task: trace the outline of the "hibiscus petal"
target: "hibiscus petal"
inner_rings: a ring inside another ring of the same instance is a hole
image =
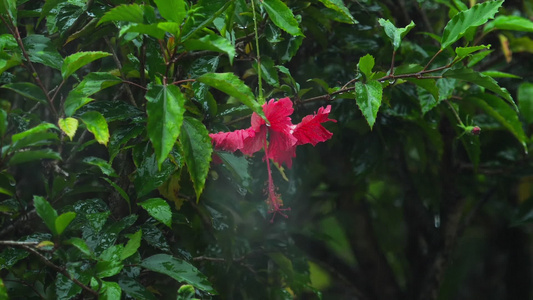
[[[212,138],[212,141],[215,145],[215,149],[219,150],[223,150],[233,152],[237,150],[242,150],[245,145],[245,140],[252,139],[255,137],[256,132],[251,128],[246,129],[236,130],[232,132],[221,132],[208,135]]]
[[[287,168],[292,168],[292,158],[296,156],[295,151],[295,145],[298,140],[290,134],[286,134],[282,132],[270,131],[268,151],[269,157],[279,164],[286,164]]]
[[[294,112],[292,101],[288,97],[277,100],[272,99],[263,105],[263,110],[268,121],[270,122],[269,129],[274,131],[290,133],[290,130],[293,125],[290,116]],[[255,127],[253,116],[252,117],[252,127],[257,130],[257,127]]]
[[[314,146],[319,142],[323,142],[329,139],[333,134],[323,127],[321,124],[325,122],[330,121],[336,122],[336,120],[330,119],[328,117],[331,110],[331,106],[329,105],[325,108],[321,107],[315,115],[309,115],[303,118],[301,122],[295,126],[293,132],[293,136],[298,140],[297,145],[305,144],[310,143]]]
[[[259,131],[254,133],[254,135],[249,137],[244,140],[244,144],[241,150],[244,154],[251,155],[256,152],[260,150],[265,146],[266,142],[266,138],[267,130],[265,126],[264,126],[259,129]]]

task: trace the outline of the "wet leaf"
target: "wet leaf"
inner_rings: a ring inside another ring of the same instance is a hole
[[[492,18],[493,18],[504,1],[502,0],[496,1],[489,1],[477,4],[465,11],[462,11],[455,15],[447,24],[443,32],[441,42],[441,50],[446,48],[455,42],[465,34],[469,28],[482,25]]]
[[[358,82],[355,83],[356,101],[358,106],[370,127],[371,129],[375,122],[379,109],[381,105],[382,95],[382,86],[377,80],[372,80],[366,83]]]
[[[292,12],[285,3],[280,0],[265,0],[261,2],[272,22],[277,26],[288,33],[295,36],[303,36],[298,23]]]
[[[171,209],[167,202],[163,199],[159,198],[151,198],[139,203],[139,205],[145,209],[149,214],[151,216],[157,220],[161,222],[170,228],[172,224],[172,214]]]
[[[217,293],[213,288],[205,275],[204,275],[192,265],[182,260],[166,254],[157,254],[147,258],[141,262],[141,266],[149,270],[167,275],[180,282],[185,282],[190,284],[196,288],[216,295]]]
[[[94,134],[96,141],[101,144],[107,145],[109,138],[109,132],[108,125],[105,119],[101,113],[94,111],[83,113],[80,117],[83,122],[87,126],[87,130]]]
[[[197,119],[186,117],[183,124],[180,140],[185,160],[196,194],[198,200],[204,188],[210,165],[211,157],[213,150],[209,133],[203,124]]]
[[[184,103],[185,99],[178,86],[169,85],[157,85],[150,88],[145,96],[148,101],[146,106],[148,118],[147,132],[156,154],[158,168],[161,169],[162,163],[166,160],[176,141],[179,135],[183,120],[183,115],[185,111]]]
[[[34,204],[37,215],[43,220],[46,225],[53,235],[58,235],[55,223],[58,216],[56,211],[50,204],[47,200],[40,196],[34,196],[33,201],[34,199]]]
[[[82,67],[98,59],[111,55],[110,53],[99,51],[91,51],[87,52],[77,52],[65,58],[65,59],[61,68],[61,74],[64,80],[65,80],[77,70]]]
[[[79,123],[77,119],[69,117],[65,118],[61,118],[58,120],[58,124],[59,128],[70,138],[71,142],[77,130],[78,126]]]

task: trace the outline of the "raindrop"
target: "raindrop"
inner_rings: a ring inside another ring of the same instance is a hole
[[[434,217],[434,224],[435,228],[439,228],[441,224],[440,216],[439,214],[435,214]]]
[[[239,186],[237,190],[238,190],[238,192],[241,196],[245,196],[247,192],[247,190],[243,187]]]

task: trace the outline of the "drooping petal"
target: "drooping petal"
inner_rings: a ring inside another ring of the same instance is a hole
[[[215,149],[219,150],[223,150],[233,152],[237,150],[242,150],[245,145],[245,141],[254,138],[257,132],[251,128],[246,129],[236,130],[232,132],[221,132],[208,135],[212,138],[212,141],[215,145]]]
[[[264,126],[259,128],[259,131],[255,131],[255,134],[250,136],[244,140],[244,143],[242,149],[240,149],[243,153],[247,155],[251,155],[256,152],[262,149],[264,146],[266,142],[267,132],[267,128]]]
[[[336,120],[330,119],[328,117],[331,110],[331,106],[329,105],[325,108],[321,107],[315,115],[309,115],[303,118],[301,122],[295,126],[293,132],[293,136],[298,140],[297,145],[305,144],[310,142],[314,147],[318,142],[323,142],[329,139],[333,134],[326,129],[320,124],[329,121],[336,122]]]
[[[279,164],[286,164],[287,168],[292,168],[292,158],[296,156],[295,152],[295,148],[297,140],[295,137],[290,134],[286,134],[285,132],[272,131],[269,132],[269,142],[268,149],[269,157]]]

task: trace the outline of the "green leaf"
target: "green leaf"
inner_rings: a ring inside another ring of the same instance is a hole
[[[188,50],[207,50],[225,53],[229,56],[230,64],[233,64],[233,60],[236,54],[235,46],[227,39],[218,35],[214,34],[209,34],[197,39],[189,39],[184,43],[184,47]]]
[[[494,78],[507,78],[520,79],[521,77],[516,75],[504,72],[497,71],[491,70],[487,70],[489,71],[485,71],[481,72],[481,74]]]
[[[108,149],[109,149],[110,162],[113,162],[114,159],[125,145],[132,139],[140,135],[145,129],[145,125],[136,124],[132,126],[125,126],[115,129],[112,134],[110,138],[109,145]]]
[[[279,78],[277,73],[278,69],[275,67],[275,63],[270,57],[266,56],[261,56],[261,69],[263,80],[264,80],[269,84],[275,87],[279,87]],[[257,72],[257,62],[253,62],[253,67]]]
[[[124,4],[113,8],[107,12],[103,16],[98,23],[98,25],[105,22],[114,21],[121,21],[137,23],[144,23],[144,5],[134,4],[128,5]]]
[[[386,20],[381,18],[377,20],[381,26],[384,27],[385,32],[390,39],[393,45],[395,51],[400,47],[401,43],[402,40],[405,36],[415,25],[413,21],[410,22],[406,27],[402,28],[397,28],[393,23],[388,20]]]
[[[142,234],[142,230],[138,230],[138,231],[130,236],[128,241],[123,250],[121,256],[120,260],[124,260],[132,255],[136,253],[140,246]]]
[[[446,71],[442,76],[445,78],[454,78],[473,83],[486,88],[497,94],[503,98],[511,104],[517,109],[516,105],[509,92],[504,88],[500,87],[496,81],[492,78],[486,75],[484,75],[469,68],[462,67],[462,68],[450,70]]]
[[[96,265],[96,275],[100,278],[110,277],[115,275],[119,273],[124,267],[121,259],[121,255],[124,247],[121,245],[113,245],[113,246],[106,248],[101,254],[98,259],[99,260]]]
[[[3,109],[0,108],[0,138],[4,136],[7,130],[8,124],[8,116],[7,112]]]
[[[4,283],[2,279],[0,277],[0,299],[9,299],[7,292],[7,290]]]
[[[0,14],[8,14],[11,19],[14,25],[17,26],[17,1],[15,0],[0,0]]]
[[[182,260],[166,254],[157,254],[143,260],[140,265],[149,270],[167,275],[180,282],[185,282],[190,284],[196,288],[216,295],[217,293],[213,288],[205,275],[204,275],[192,265]]]
[[[163,29],[159,28],[159,24],[135,24],[127,27],[126,28],[126,32],[134,32],[148,35],[155,38],[159,40],[163,40],[165,35],[165,31]]]
[[[46,146],[51,144],[55,141],[60,140],[55,132],[36,132],[32,134],[11,144],[8,148],[8,153],[14,153],[21,149],[29,147],[33,147]],[[22,151],[26,151],[26,149]]]
[[[527,32],[533,32],[533,23],[531,20],[517,16],[498,16],[493,20],[487,23],[484,28],[484,33],[494,30],[509,30]]]
[[[64,106],[65,115],[70,118],[77,110],[90,102],[94,101],[94,99],[85,96],[81,93],[79,91],[73,90],[68,94],[68,95],[65,101]]]
[[[161,22],[157,23],[157,25],[158,28],[171,34],[176,37],[180,36],[181,28],[180,24],[175,22]]]
[[[185,117],[180,138],[185,160],[196,194],[198,200],[204,188],[205,183],[209,170],[212,152],[212,148],[211,141],[208,130],[205,127],[199,120],[189,117]]]
[[[232,153],[228,152],[217,152],[217,154],[222,161],[224,165],[231,173],[237,180],[238,183],[245,187],[248,187],[252,178],[251,177],[249,171],[249,163],[245,156],[237,156]]]
[[[179,88],[173,85],[155,85],[150,87],[145,97],[148,101],[146,107],[148,117],[147,132],[156,154],[157,158],[158,168],[161,169],[161,166],[167,158],[175,143],[179,135],[183,120],[183,115],[185,111],[184,105],[185,99]]]
[[[462,47],[457,47],[455,50],[457,56],[454,60],[459,61],[463,59],[467,56],[474,52],[484,49],[490,49],[491,45],[478,45],[480,46]]]
[[[194,300],[195,296],[195,290],[193,286],[191,285],[182,285],[178,290],[177,300]]]
[[[87,256],[92,258],[94,256],[91,250],[88,246],[86,242],[83,239],[75,237],[67,240],[63,241],[64,244],[71,245],[78,249],[81,252]]]
[[[368,54],[359,59],[358,68],[360,72],[364,74],[366,79],[368,80],[372,79],[372,74],[373,76],[372,70],[374,66],[375,62],[374,58],[372,55]]]
[[[12,54],[11,56],[5,53],[1,52],[0,53],[0,74],[9,69],[22,63],[20,56],[17,54]]]
[[[17,82],[13,83],[6,84],[1,86],[1,88],[5,88],[11,90],[16,93],[20,95],[29,99],[37,101],[41,103],[46,103],[46,96],[40,87],[34,84],[29,82]]]
[[[110,163],[107,162],[107,161],[97,157],[94,157],[90,156],[83,159],[83,162],[90,165],[97,166],[101,171],[104,174],[111,177],[118,177],[118,176],[113,168]]]
[[[285,3],[280,0],[263,0],[262,4],[266,11],[269,17],[276,26],[290,34],[296,36],[303,36],[298,23],[292,12]]]
[[[64,1],[65,0],[46,0],[43,6],[42,5],[41,13],[38,22],[39,24],[43,18],[47,17],[49,12],[53,9],[60,3]]]
[[[20,140],[29,136],[45,131],[49,129],[58,129],[54,124],[48,123],[42,123],[32,128],[20,133],[16,134],[13,135],[11,139],[13,144]]]
[[[82,291],[82,289],[79,285],[75,284],[72,280],[60,273],[58,273],[56,279],[55,284],[55,288],[56,286],[55,292],[57,296],[57,299],[71,299],[73,298]],[[75,279],[76,278],[81,276],[75,276],[78,274],[73,274]]]
[[[150,216],[161,222],[170,228],[172,224],[172,214],[171,209],[168,203],[164,199],[158,198],[151,198],[138,204],[142,207],[148,212]]]
[[[196,79],[200,82],[217,89],[229,95],[234,97],[250,108],[264,119],[266,119],[263,112],[260,104],[256,101],[254,96],[250,88],[233,73],[205,73]]]
[[[196,36],[196,34],[207,26],[213,23],[213,21],[217,18],[229,8],[235,1],[212,1],[207,3],[199,3],[198,10],[201,14],[202,12],[206,18],[203,22],[198,25],[195,24],[194,28],[185,27],[185,35],[181,38],[183,43],[191,37]]]
[[[347,7],[343,4],[342,0],[319,0],[324,6],[337,12],[344,16],[346,19],[350,20],[352,24],[358,24],[359,22],[355,20],[349,11]]]
[[[417,85],[418,89],[419,100],[423,114],[425,114],[436,106],[437,106],[440,101],[439,96],[439,90],[434,79],[420,79],[408,78],[406,80]]]
[[[524,120],[529,124],[533,123],[533,84],[528,82],[523,82],[518,88],[518,96],[519,110]]]
[[[58,121],[59,128],[72,140],[77,130],[79,123],[77,119],[69,117],[65,118],[60,118]]]
[[[159,170],[155,154],[145,156],[143,160],[137,169],[137,173],[135,175],[134,183],[138,198],[143,196],[162,185],[175,170],[176,166],[168,160],[163,163],[160,170]]]
[[[118,281],[118,283],[123,291],[127,294],[135,299],[156,300],[156,297],[148,290],[142,285],[140,283],[129,277],[120,277]]]
[[[128,204],[129,211],[131,212],[131,203],[130,198],[126,192],[119,186],[108,178],[106,177],[102,177],[102,179],[103,179],[109,183],[121,196]]]
[[[108,125],[105,119],[101,113],[95,111],[91,111],[85,113],[80,117],[84,124],[86,125],[89,132],[93,133],[97,142],[104,145],[107,145],[109,138],[109,132]]]
[[[475,5],[466,11],[462,11],[457,14],[449,21],[444,29],[441,41],[441,51],[455,42],[464,35],[469,28],[479,26],[485,24],[489,19],[493,18],[504,1],[502,0],[496,1],[489,1]]]
[[[473,136],[468,134],[464,134],[461,138],[461,140],[469,158],[471,161],[473,165],[475,170],[478,168],[480,160],[480,155],[481,153],[479,136]]]
[[[355,83],[356,102],[366,120],[372,130],[372,128],[376,119],[378,111],[380,107],[382,99],[382,86],[377,80],[372,80],[366,83],[358,82]]]
[[[77,52],[65,58],[65,59],[61,68],[61,74],[64,80],[65,80],[77,70],[82,67],[98,59],[111,55],[110,53],[99,51],[90,51],[86,52]]]
[[[92,72],[87,74],[83,79],[73,90],[74,91],[81,94],[85,96],[89,96],[94,94],[106,88],[113,86],[122,82],[120,78],[111,74],[107,72]]]
[[[65,212],[57,217],[55,221],[55,226],[57,233],[57,235],[61,235],[69,224],[73,221],[76,216],[76,212]]]
[[[58,70],[60,70],[63,62],[63,57],[59,53],[56,48],[52,43],[50,39],[42,35],[29,35],[23,39],[23,43],[31,61],[35,63],[40,63]]]
[[[118,283],[114,282],[101,281],[102,285],[102,287],[100,291],[98,299],[101,300],[112,300],[121,299],[122,290]]]
[[[493,95],[487,93],[474,96],[469,96],[463,100],[466,102],[472,102],[482,109],[486,113],[494,118],[514,135],[523,146],[526,153],[527,153],[527,147],[526,143],[528,139],[523,131],[522,124],[519,120],[516,111],[514,110],[499,98]]]
[[[185,0],[176,0],[172,1],[164,0],[154,0],[162,17],[169,21],[173,21],[177,23],[181,23],[187,14]]]
[[[33,198],[36,214],[43,220],[45,224],[52,233],[53,235],[57,235],[57,231],[55,226],[56,220],[58,216],[56,210],[51,206],[47,200],[40,196],[34,196]]]
[[[8,164],[12,166],[23,163],[44,159],[61,160],[61,156],[56,152],[50,149],[44,149],[42,150],[34,150],[19,152],[15,153],[10,159]]]

